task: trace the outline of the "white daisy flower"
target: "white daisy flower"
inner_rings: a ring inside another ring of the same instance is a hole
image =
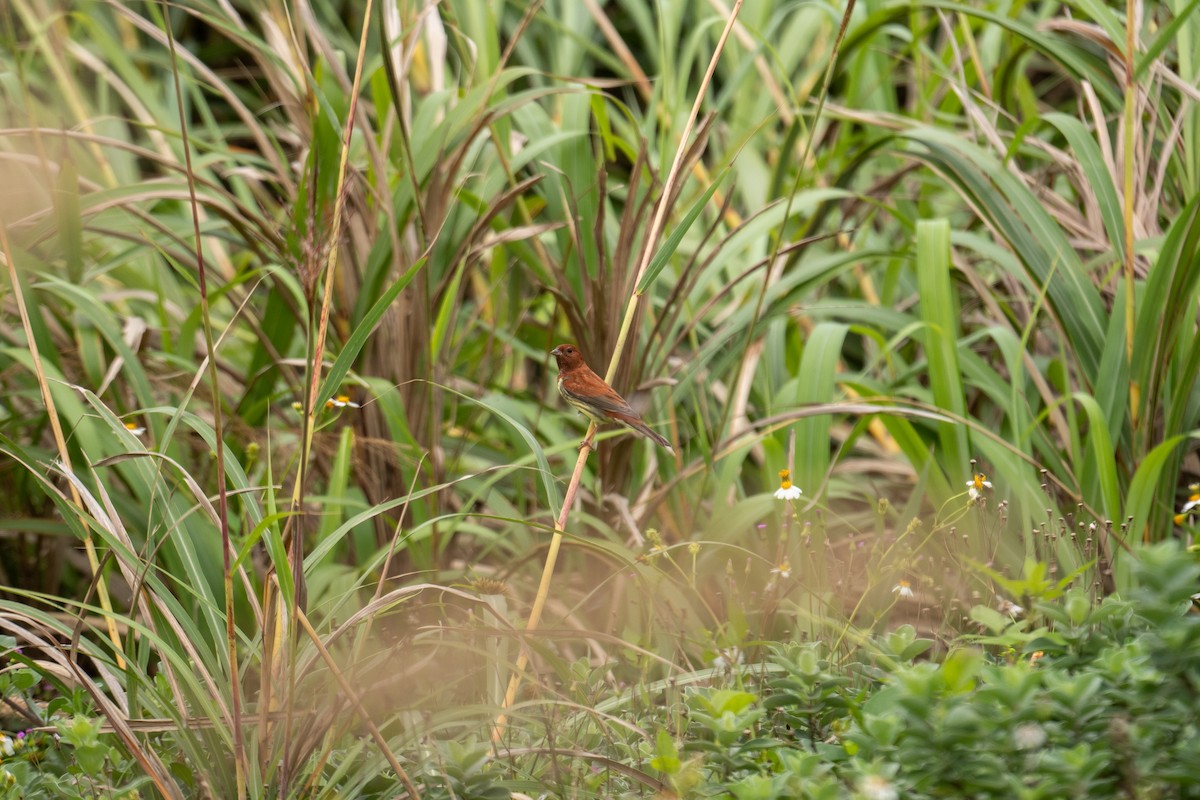
[[[993,488],[992,484],[983,473],[976,473],[971,480],[967,481],[965,485],[968,487],[968,493],[971,500],[976,500],[983,494],[983,490]]]
[[[1177,525],[1190,524],[1197,508],[1200,508],[1200,484],[1189,484],[1189,498],[1182,507],[1179,513],[1174,516],[1174,520]]]
[[[790,470],[785,469],[779,471],[780,483],[780,488],[773,494],[777,499],[791,501],[798,500],[802,494],[802,490],[798,487],[792,484],[790,477]]]
[[[724,670],[728,670],[735,666],[740,665],[744,662],[744,655],[738,646],[732,646],[718,651],[712,662],[712,666],[717,669]]]
[[[1014,617],[1019,616],[1024,613],[1025,609],[1017,603],[1002,598],[998,604],[998,608],[1001,613]]]
[[[869,775],[861,778],[858,782],[858,789],[861,797],[865,800],[898,800],[899,795],[897,790],[885,777],[878,775]]]
[[[326,401],[326,409],[339,408],[345,408],[347,407],[356,409],[361,408],[361,404],[353,401],[349,395],[342,394],[334,397]]]

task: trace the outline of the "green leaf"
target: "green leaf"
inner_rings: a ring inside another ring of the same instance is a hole
[[[1200,0],[1191,0],[1186,7],[1176,12],[1172,20],[1165,26],[1159,29],[1156,35],[1145,49],[1135,59],[1134,82],[1139,84],[1147,69],[1152,66],[1166,48],[1175,42],[1183,26],[1190,22],[1194,22],[1193,15],[1200,4]]]
[[[77,285],[82,284],[84,274],[82,224],[82,216],[77,168],[74,159],[68,156],[60,162],[60,170],[57,178],[56,205],[56,215],[58,222],[58,238],[63,250],[64,259],[66,263],[68,280]]]
[[[729,167],[725,167],[711,182],[708,188],[692,206],[684,217],[664,241],[652,258],[644,276],[635,289],[636,294],[641,295],[645,293],[672,256],[693,224],[703,211],[729,172]]]
[[[1043,114],[1043,119],[1058,128],[1066,138],[1086,179],[1086,185],[1093,193],[1099,206],[1101,216],[1116,258],[1124,252],[1124,223],[1122,206],[1110,171],[1093,136],[1080,120],[1057,112]]]
[[[655,756],[650,763],[651,767],[668,775],[676,775],[681,769],[682,763],[678,755],[678,751],[673,738],[665,729],[660,729],[656,735]]]
[[[805,344],[798,372],[798,391],[795,402],[799,405],[816,405],[832,402],[834,398],[836,373],[849,324],[822,322],[813,329]],[[834,415],[823,414],[803,418],[797,421],[794,428],[798,445],[795,465],[795,484],[805,491],[815,491],[824,479],[829,468],[831,435]]]
[[[920,315],[926,326],[922,333],[928,365],[929,385],[936,405],[961,418],[966,418],[966,400],[957,351],[959,332],[957,299],[950,274],[950,228],[948,220],[922,220],[917,223],[916,240],[916,267],[920,300]],[[966,430],[961,424],[943,423],[938,426],[942,452],[941,464],[947,476],[968,471],[970,458]]]
[[[1078,465],[1083,480],[1085,491],[1093,487],[1099,487],[1099,498],[1085,495],[1085,499],[1093,503],[1099,500],[1100,510],[1109,519],[1121,519],[1121,497],[1114,449],[1109,434],[1108,422],[1100,406],[1094,398],[1078,391],[1071,396],[1083,407],[1088,420],[1088,440],[1082,464]]]
[[[355,360],[383,315],[394,300],[412,280],[426,263],[426,256],[422,256],[413,263],[401,278],[392,284],[359,322],[339,353],[321,385],[317,397],[318,405],[336,393]]]
[[[975,688],[976,679],[983,665],[983,651],[973,648],[958,648],[948,654],[941,668],[942,674],[948,691],[953,694],[967,693]]]
[[[758,701],[757,695],[744,691],[728,689],[722,689],[711,692],[706,699],[706,703],[710,705],[716,715],[729,713],[736,714],[750,707]]]
[[[1157,490],[1163,468],[1174,453],[1175,448],[1189,439],[1200,440],[1200,433],[1193,432],[1187,435],[1177,435],[1165,440],[1150,451],[1138,466],[1126,496],[1126,513],[1129,519],[1128,534],[1133,542],[1141,541],[1144,534],[1152,540],[1159,540],[1167,536],[1168,531],[1146,531],[1146,525],[1153,507],[1158,504],[1170,505],[1174,499],[1173,495],[1169,497],[1158,496]]]

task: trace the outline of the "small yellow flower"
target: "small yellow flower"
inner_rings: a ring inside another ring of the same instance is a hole
[[[124,426],[133,436],[141,436],[146,432],[146,428],[140,425],[136,422],[125,422]]]
[[[780,487],[773,495],[778,499],[792,501],[797,500],[802,496],[802,490],[798,487],[793,485],[790,479],[790,470],[784,469],[779,471],[780,483]]]
[[[966,482],[970,499],[973,501],[977,499],[983,494],[983,489],[992,489],[992,484],[987,478],[987,476],[981,473],[975,473],[972,479]]]
[[[1174,521],[1176,525],[1190,524],[1197,508],[1200,508],[1200,484],[1194,483],[1189,485],[1189,496],[1179,513],[1174,516]]]
[[[897,594],[899,598],[904,599],[913,598],[915,595],[908,580],[900,580],[892,589],[893,593]]]
[[[790,561],[786,557],[778,566],[771,569],[770,573],[784,579],[790,578],[791,572],[791,568]]]
[[[353,401],[349,395],[342,394],[326,400],[326,409],[341,408],[361,408],[361,404]]]

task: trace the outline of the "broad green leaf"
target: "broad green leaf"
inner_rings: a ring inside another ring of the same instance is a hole
[[[965,395],[957,353],[959,330],[957,301],[950,273],[949,223],[945,220],[922,220],[917,225],[916,266],[921,318],[927,325],[922,332],[928,366],[929,382],[935,404],[958,417],[966,417]],[[943,424],[938,428],[942,451],[940,461],[947,476],[969,471],[970,456],[965,429],[961,425]]]

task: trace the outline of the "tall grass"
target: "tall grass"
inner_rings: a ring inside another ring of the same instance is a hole
[[[478,785],[485,744],[452,749],[444,741],[487,736],[507,678],[526,676],[503,741],[540,780],[556,719],[582,748],[615,735],[620,712],[767,641],[801,632],[852,648],[869,628],[906,614],[942,637],[954,634],[971,593],[1004,596],[1033,557],[1104,591],[1119,588],[1141,541],[1171,537],[1178,490],[1193,479],[1197,372],[1196,31],[1190,5],[1151,7],[1126,40],[1121,12],[1093,5],[757,4],[502,4],[74,3],[15,0],[0,14],[0,171],[17,190],[0,199],[6,242],[0,446],[7,458],[4,628],[23,649],[6,657],[44,674],[65,697],[81,686],[161,796],[369,795],[400,779],[413,795]],[[594,459],[575,453],[584,428],[554,398],[550,348],[568,339],[675,444],[675,459],[602,427]],[[520,634],[547,558],[562,543],[538,635]],[[806,494],[790,504],[771,497],[785,468]],[[979,471],[994,485],[982,504],[968,504],[965,484]],[[895,601],[900,579],[917,584],[917,607]],[[614,690],[608,706],[586,693],[602,683]]]

